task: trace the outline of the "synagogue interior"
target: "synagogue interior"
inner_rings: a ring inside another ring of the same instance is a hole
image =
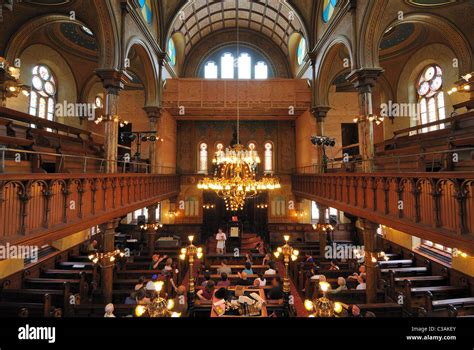
[[[13,319],[116,318],[234,319],[239,318],[432,318],[457,319],[474,317],[474,31],[474,1],[467,0],[1,0],[0,9],[0,316]]]

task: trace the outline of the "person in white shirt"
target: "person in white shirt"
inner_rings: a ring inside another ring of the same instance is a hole
[[[356,288],[358,290],[366,290],[366,285],[365,276],[359,276],[357,279],[358,283],[359,283]]]
[[[263,273],[266,275],[276,275],[275,265],[273,261],[271,261],[268,263],[268,267],[270,267]]]
[[[257,276],[259,277],[255,279],[253,284],[255,288],[256,287],[265,287],[267,282],[264,276],[261,273]]]
[[[217,244],[216,249],[216,253],[219,254],[223,255],[225,251],[225,243],[227,238],[225,233],[221,230],[223,229],[219,229],[217,234],[216,236]]]

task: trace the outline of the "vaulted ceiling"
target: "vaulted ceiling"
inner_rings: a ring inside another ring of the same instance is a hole
[[[187,55],[198,42],[211,33],[224,29],[240,27],[256,31],[268,36],[281,50],[284,54],[288,55],[288,47],[289,37],[297,31],[306,36],[306,29],[303,21],[299,15],[299,11],[291,6],[287,1],[277,0],[195,0],[185,2],[181,8],[177,9],[174,20],[171,24],[170,34],[178,31],[182,33],[185,39],[185,55]]]

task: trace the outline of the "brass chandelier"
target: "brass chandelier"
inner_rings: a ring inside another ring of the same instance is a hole
[[[205,178],[198,183],[198,189],[206,191],[211,190],[216,193],[218,197],[224,199],[227,210],[232,211],[242,210],[246,199],[253,198],[263,191],[269,191],[281,188],[279,180],[271,176],[265,176],[261,179],[257,180],[256,169],[260,162],[260,158],[255,150],[246,150],[243,146],[238,143],[231,148],[228,148],[224,154],[217,152],[213,162],[217,169],[214,178]]]
[[[213,160],[213,163],[216,168],[213,178],[205,178],[198,183],[198,189],[206,191],[211,190],[224,200],[228,211],[234,211],[243,210],[246,199],[254,198],[262,192],[280,189],[281,185],[278,179],[268,174],[257,180],[257,169],[261,161],[256,150],[253,148],[246,149],[240,142],[240,114],[239,91],[237,91],[237,118],[236,143],[227,148],[225,152],[221,150],[217,151]],[[239,53],[239,28],[237,28],[237,50]],[[238,83],[236,88],[239,89]]]

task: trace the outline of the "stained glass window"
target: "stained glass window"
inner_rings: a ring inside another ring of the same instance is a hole
[[[265,173],[272,173],[273,171],[273,147],[272,143],[268,142],[265,145],[264,164],[264,169]]]
[[[238,67],[238,75],[239,79],[251,79],[252,72],[251,69],[251,59],[250,55],[246,53],[242,53],[239,58]]]
[[[152,9],[151,0],[139,0],[139,3],[142,15],[148,24],[151,24],[152,22]]]
[[[307,51],[307,47],[305,38],[302,37],[299,44],[297,52],[297,59],[298,65],[302,65],[304,63],[304,59],[306,55]]]
[[[168,55],[170,59],[170,62],[173,67],[176,63],[176,49],[175,44],[172,38],[170,38],[168,42]]]
[[[255,66],[255,79],[268,79],[268,67],[266,63],[262,61],[259,61]]]
[[[271,71],[268,64],[260,54],[254,53],[251,51],[239,53],[237,52],[224,51],[223,53],[215,54],[203,63],[201,75],[206,79],[268,79],[271,74]]]
[[[232,54],[230,53],[225,53],[221,58],[221,78],[224,79],[234,79],[234,58]]]
[[[442,89],[443,85],[443,70],[437,65],[430,65],[424,69],[418,81],[417,89],[419,100],[419,121],[421,125],[436,122],[436,121],[446,119],[445,98],[444,93]],[[442,129],[446,126],[443,124],[438,124],[422,129],[421,133]]]
[[[324,0],[323,13],[323,19],[325,23],[328,23],[332,17],[334,13],[335,8],[337,4],[337,0]]]
[[[54,120],[55,96],[56,98],[57,87],[56,82],[49,68],[43,65],[33,67],[32,87],[33,87],[30,97],[29,112],[32,115],[50,120]]]
[[[209,61],[205,66],[205,70],[204,75],[205,79],[217,79],[218,77],[218,66],[213,61]]]
[[[199,152],[198,169],[198,173],[201,174],[207,174],[208,170],[208,147],[206,143],[201,143],[199,146]]]

